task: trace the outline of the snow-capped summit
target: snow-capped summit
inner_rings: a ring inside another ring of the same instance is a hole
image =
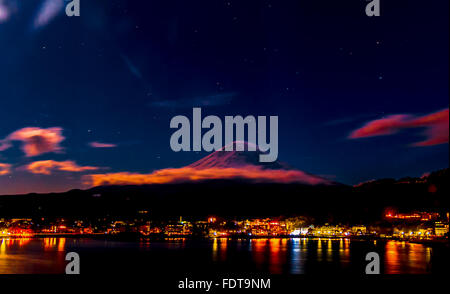
[[[264,169],[279,169],[288,170],[292,169],[286,164],[279,161],[269,162],[260,162],[260,155],[266,153],[261,151],[259,147],[255,144],[243,141],[235,141],[226,146],[191,164],[188,167],[199,169],[218,168],[238,168],[250,166],[257,166]],[[232,144],[232,151],[225,151],[226,149],[230,149]],[[236,151],[242,149],[245,151]],[[248,151],[250,150],[256,150],[254,151]]]

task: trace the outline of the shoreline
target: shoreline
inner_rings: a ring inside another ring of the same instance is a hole
[[[162,235],[146,236],[135,234],[121,234],[111,235],[100,233],[96,234],[36,234],[29,236],[0,236],[0,239],[23,239],[60,238],[92,239],[108,240],[115,241],[164,241],[180,239],[199,240],[229,239],[234,240],[247,240],[270,239],[299,239],[318,240],[322,239],[331,240],[347,240],[359,242],[382,241],[380,242],[397,241],[429,245],[436,244],[450,244],[449,239],[445,238],[439,239],[428,239],[424,240],[416,239],[408,239],[392,237],[393,238],[385,238],[366,236],[348,236],[344,237],[328,236],[292,236],[288,235],[272,236],[224,236],[220,237],[198,236],[187,235],[171,236]]]

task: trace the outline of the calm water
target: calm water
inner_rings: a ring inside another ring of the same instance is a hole
[[[383,274],[425,274],[439,271],[440,252],[449,251],[444,244],[440,250],[426,245],[394,241],[383,242],[365,241],[351,241],[347,239],[305,239],[301,238],[285,239],[264,239],[242,240],[219,239],[209,240],[184,240],[186,239],[147,242],[126,242],[84,239],[60,238],[44,238],[42,239],[0,239],[0,274],[11,273],[64,273],[66,252],[74,251],[80,254],[82,273],[96,273],[100,272],[123,273],[137,272],[198,273],[206,272],[231,273],[245,272],[250,273],[285,274],[320,273],[364,273],[365,263],[364,257],[367,252],[374,251],[380,253]]]

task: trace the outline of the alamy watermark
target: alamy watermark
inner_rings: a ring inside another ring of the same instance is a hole
[[[259,162],[272,162],[276,160],[278,156],[278,116],[269,116],[269,140],[267,143],[267,116],[261,116],[255,117],[251,115],[244,118],[240,115],[234,116],[225,116],[225,148],[222,147],[223,124],[221,118],[213,115],[209,115],[202,119],[201,114],[201,108],[193,108],[192,135],[192,147],[191,144],[191,123],[188,117],[180,115],[173,117],[170,122],[170,128],[174,128],[178,129],[172,135],[170,139],[170,146],[172,150],[176,152],[183,151],[202,151],[202,149],[207,152],[220,150],[229,151],[244,151],[245,145],[247,145],[248,151],[263,151],[259,156]],[[247,128],[247,142],[250,144],[231,144],[234,142],[244,142],[245,132]],[[206,133],[202,134],[202,129],[209,129]],[[233,131],[236,130],[235,137]]]
[[[374,16],[380,16],[380,0],[371,0],[366,6],[365,11],[367,16],[371,17]]]
[[[76,16],[80,16],[80,0],[64,0],[69,3],[66,4],[65,12],[68,17]]]
[[[70,262],[66,265],[65,272],[67,274],[80,274],[80,257],[78,253],[74,252],[68,252],[65,257],[65,260]]]
[[[80,16],[80,0],[65,0],[65,2],[69,2],[66,5],[65,11],[66,15],[70,17],[75,16]],[[370,1],[366,6],[365,11],[367,16],[371,17],[374,16],[380,16],[380,0],[367,0]]]
[[[367,274],[380,274],[380,258],[378,253],[376,252],[368,252],[365,258],[367,262],[368,261],[370,262],[366,265],[365,272]]]

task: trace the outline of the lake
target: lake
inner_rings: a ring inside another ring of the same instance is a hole
[[[228,273],[281,274],[363,274],[366,265],[365,256],[368,252],[374,251],[380,254],[382,274],[426,274],[440,272],[445,269],[448,258],[448,244],[438,244],[428,245],[397,241],[356,241],[348,239],[312,239],[300,238],[270,239],[244,239],[240,240],[223,238],[194,240],[188,239],[174,239],[159,241],[145,241],[137,242],[117,241],[82,238],[49,238],[9,239],[0,239],[0,274],[55,274],[64,273],[66,264],[65,257],[66,252],[76,252],[80,255],[81,273],[92,274],[102,273],[117,274],[143,273],[176,274]]]

